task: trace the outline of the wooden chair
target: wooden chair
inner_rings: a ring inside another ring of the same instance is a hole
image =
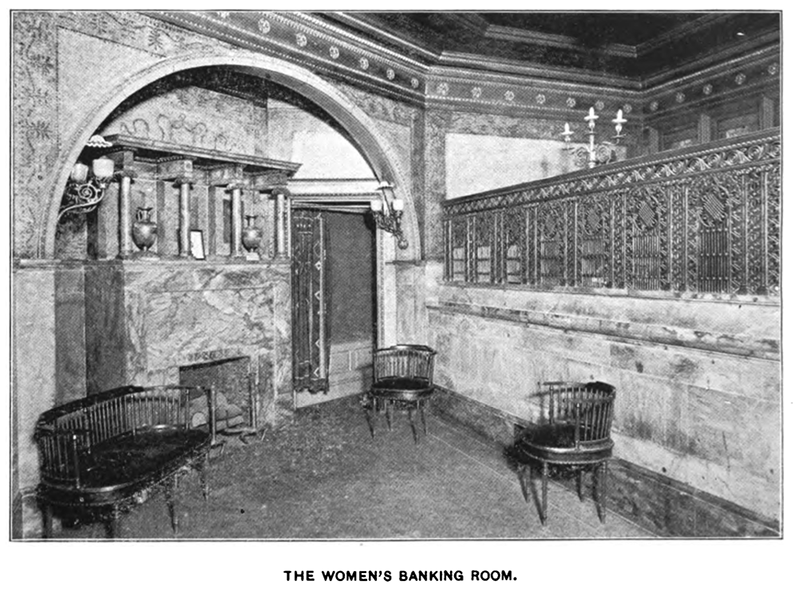
[[[427,346],[417,345],[398,345],[386,348],[379,349],[374,352],[374,381],[369,391],[364,395],[363,400],[371,435],[375,433],[374,423],[377,412],[385,412],[388,426],[391,431],[392,413],[395,408],[408,412],[409,419],[415,444],[420,442],[414,415],[419,412],[423,428],[423,432],[427,435],[427,426],[425,414],[425,406],[434,389],[433,374],[435,351]]]
[[[541,403],[542,422],[528,427],[520,436],[515,445],[515,456],[520,464],[520,478],[526,499],[530,501],[532,480],[532,465],[540,463],[542,470],[542,492],[539,510],[541,522],[545,524],[547,516],[547,491],[550,465],[559,465],[577,469],[577,493],[582,501],[582,474],[585,469],[593,469],[593,491],[596,497],[597,509],[600,520],[604,523],[608,460],[612,455],[613,442],[610,438],[616,389],[611,385],[601,382],[579,383],[549,382],[542,384]]]

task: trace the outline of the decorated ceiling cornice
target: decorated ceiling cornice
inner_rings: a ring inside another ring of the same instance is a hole
[[[725,49],[648,79],[573,67],[552,66],[534,62],[449,51],[436,52],[391,33],[377,30],[364,16],[341,13],[234,11],[147,12],[149,16],[241,46],[285,58],[318,72],[415,105],[477,111],[491,111],[566,119],[577,116],[591,105],[600,110],[652,115],[699,104],[752,91],[760,86],[777,86],[779,76],[778,33],[761,34],[748,53],[737,57]],[[605,51],[627,57],[634,52],[652,56],[695,34],[725,26],[725,15],[707,15],[693,23],[681,26],[629,50],[625,47],[608,46]],[[465,33],[493,39],[506,35],[506,28],[485,24],[474,15],[457,15]],[[359,29],[372,30],[366,36],[344,25],[356,20]],[[558,35],[553,45],[564,47],[572,43]]]

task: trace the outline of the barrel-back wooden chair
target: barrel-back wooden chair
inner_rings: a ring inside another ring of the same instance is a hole
[[[433,377],[435,351],[427,346],[403,344],[376,350],[374,354],[373,383],[370,389],[364,396],[363,401],[372,438],[375,434],[375,417],[378,412],[384,412],[390,431],[392,424],[392,414],[394,409],[407,411],[415,443],[419,442],[418,430],[415,421],[415,414],[419,413],[423,428],[423,432],[427,435],[427,425],[425,411],[427,402],[434,390]]]
[[[578,495],[582,501],[583,471],[591,469],[593,473],[593,488],[600,520],[604,523],[608,463],[614,445],[611,436],[614,403],[616,391],[612,385],[602,382],[577,383],[559,382],[541,383],[542,390],[538,397],[542,416],[541,422],[527,427],[516,441],[514,454],[520,465],[519,470],[523,489],[528,502],[531,497],[533,465],[540,463],[542,474],[542,490],[539,511],[542,524],[547,521],[547,493],[550,465],[565,466],[576,469]]]

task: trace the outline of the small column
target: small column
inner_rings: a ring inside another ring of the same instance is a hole
[[[243,185],[240,181],[229,184],[228,188],[231,192],[232,223],[231,256],[236,259],[241,259],[245,258],[242,247],[242,230],[243,226],[242,203],[242,189]]]
[[[290,211],[291,201],[289,195],[289,190],[285,187],[276,187],[272,191],[276,198],[276,258],[283,258],[290,256],[291,230],[291,218]]]
[[[276,258],[281,258],[285,257],[285,247],[286,245],[284,223],[285,219],[284,210],[284,196],[281,194],[276,194]]]
[[[185,177],[177,178],[177,183],[180,187],[179,202],[179,258],[190,258],[190,188],[193,182],[191,178]]]
[[[127,258],[131,253],[131,228],[130,205],[131,183],[136,175],[135,172],[129,169],[124,169],[118,173],[120,181],[119,218],[118,234],[119,252],[118,254],[119,258]]]

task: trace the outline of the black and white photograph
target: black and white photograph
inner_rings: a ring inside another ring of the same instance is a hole
[[[9,537],[19,547],[85,548],[111,556],[120,548],[197,549],[213,576],[234,588],[233,570],[220,570],[225,543],[249,541],[248,552],[300,552],[302,542],[319,542],[329,556],[353,542],[373,548],[463,548],[480,561],[458,568],[450,557],[377,567],[312,559],[262,576],[326,594],[332,582],[357,581],[360,589],[448,590],[461,581],[511,595],[543,573],[531,565],[547,550],[617,548],[624,554],[646,543],[720,544],[739,553],[782,543],[784,536],[782,346],[782,228],[783,14],[778,7],[713,8],[677,6],[556,10],[555,6],[291,9],[15,8],[9,11],[8,259],[9,269]],[[486,543],[509,543],[510,561],[488,561]]]

